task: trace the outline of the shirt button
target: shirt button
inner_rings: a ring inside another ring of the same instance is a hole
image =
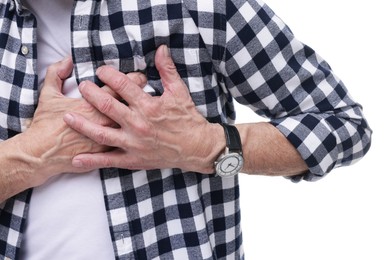
[[[29,50],[27,46],[23,45],[21,48],[21,51],[23,55],[27,55],[29,52]]]

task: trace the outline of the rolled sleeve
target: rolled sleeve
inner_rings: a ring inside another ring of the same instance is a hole
[[[238,102],[250,107],[257,113],[270,119],[270,123],[277,127],[296,148],[309,167],[309,171],[303,175],[291,177],[294,182],[302,180],[313,181],[320,179],[333,169],[340,166],[352,164],[362,158],[370,147],[371,131],[363,115],[361,106],[353,100],[342,82],[334,73],[326,62],[314,50],[297,40],[289,28],[273,12],[269,7],[260,1],[250,0],[248,1],[227,1],[227,15],[225,60],[221,65],[221,70],[225,77],[225,83],[230,93]]]

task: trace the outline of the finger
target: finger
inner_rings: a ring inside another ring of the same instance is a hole
[[[103,66],[99,67],[96,73],[101,81],[102,81],[109,87],[114,91],[120,95],[128,104],[132,105],[140,103],[144,98],[150,98],[150,96],[142,90],[146,82],[146,79],[144,75],[140,73],[136,73],[133,75],[126,75],[109,66]]]
[[[115,98],[116,99],[120,99],[120,96],[110,88],[108,86],[104,85],[104,86],[100,88],[111,96]]]
[[[131,110],[126,105],[121,102],[110,93],[100,88],[92,82],[88,81],[84,81],[79,85],[79,89],[84,99],[102,113],[110,118],[114,121],[121,125],[125,124],[124,118],[130,117]]]
[[[137,85],[140,87],[144,87],[146,85],[147,81],[145,75],[139,72],[133,72],[126,74],[126,76]],[[102,87],[102,89],[112,96],[117,99],[121,98],[120,97],[116,92],[106,85]]]
[[[118,150],[108,152],[91,154],[85,153],[87,154],[80,154],[74,157],[72,161],[72,166],[78,168],[82,168],[88,170],[88,169],[107,168],[115,167],[118,168],[125,168],[124,163],[126,161],[123,157],[123,153]]]
[[[48,67],[44,82],[43,89],[42,87],[41,95],[52,94],[56,93],[57,94],[62,93],[62,89],[63,83],[64,80],[69,77],[73,69],[73,64],[71,56],[69,56],[64,59],[58,62],[53,64]]]
[[[92,122],[88,120],[82,116],[75,113],[66,113],[63,119],[67,125],[76,131],[85,136],[89,138],[99,144],[108,146],[117,147],[123,145],[123,138],[120,130],[110,127],[102,126],[98,124]]]
[[[138,72],[131,72],[126,74],[126,76],[133,82],[137,85],[142,88],[146,85],[147,81],[147,80],[146,76],[142,73]]]
[[[157,69],[159,72],[164,89],[165,92],[167,90],[172,93],[176,96],[184,95],[187,96],[188,90],[177,71],[176,67],[172,59],[169,51],[166,45],[162,45],[157,49],[155,57],[155,61]]]
[[[168,84],[174,83],[178,80],[181,79],[179,74],[177,72],[176,67],[171,57],[168,49],[166,45],[161,45],[157,50],[155,56],[155,61],[157,69],[163,82],[163,83]]]

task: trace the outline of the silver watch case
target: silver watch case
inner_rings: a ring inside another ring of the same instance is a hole
[[[229,152],[228,148],[227,147],[225,153],[221,155],[215,163],[215,168],[217,175],[221,176],[222,177],[231,177],[237,175],[241,170],[243,166],[244,162],[244,161],[243,157],[241,153],[233,152]]]

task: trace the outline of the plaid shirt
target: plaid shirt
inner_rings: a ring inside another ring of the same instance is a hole
[[[369,149],[371,132],[361,112],[361,107],[353,101],[342,83],[333,73],[327,63],[310,48],[297,40],[286,25],[260,0],[193,1],[189,0],[117,0],[76,0],[71,21],[72,54],[78,82],[88,79],[99,83],[95,74],[96,68],[104,64],[110,64],[123,72],[144,71],[149,79],[148,91],[153,95],[160,95],[163,91],[154,62],[154,52],[161,43],[168,45],[179,72],[186,83],[198,110],[211,122],[235,122],[233,99],[253,109],[257,114],[267,117],[295,146],[309,166],[309,171],[293,180],[317,180],[336,167],[353,163],[362,157]],[[238,178],[222,178],[194,173],[183,173],[178,169],[170,169],[147,171],[132,171],[116,169],[100,170],[113,245],[117,259],[243,259],[240,216]],[[36,21],[28,10],[23,9],[19,0],[0,0],[0,141],[22,132],[33,115],[38,100],[36,66]],[[0,256],[6,259],[16,259],[19,254],[31,190],[27,190],[0,205]]]

